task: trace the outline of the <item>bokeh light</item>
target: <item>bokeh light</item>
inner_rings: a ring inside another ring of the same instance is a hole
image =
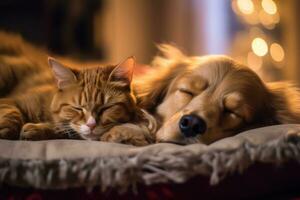
[[[281,45],[277,43],[273,43],[270,47],[270,54],[274,61],[275,60],[276,62],[280,62],[284,60],[285,54],[283,49]]]
[[[254,10],[254,5],[252,1],[253,0],[237,0],[237,6],[240,11],[244,14],[252,14]]]
[[[270,14],[271,15],[275,14],[277,11],[277,7],[274,1],[272,0],[262,0],[262,4],[261,2],[262,7],[266,13]]]
[[[280,16],[278,12],[275,13],[277,14],[272,15],[274,20],[274,23],[279,23],[280,21]]]
[[[249,67],[255,71],[261,70],[260,69],[262,66],[263,62],[262,58],[256,55],[252,52],[249,52],[247,56],[247,63]]]
[[[266,11],[261,10],[259,13],[259,19],[261,23],[264,27],[268,29],[272,29],[275,28],[275,21],[273,15],[270,15],[265,12]]]
[[[251,46],[254,53],[258,56],[265,56],[267,54],[268,50],[268,46],[265,40],[261,38],[257,37],[259,38],[255,38],[252,42]]]

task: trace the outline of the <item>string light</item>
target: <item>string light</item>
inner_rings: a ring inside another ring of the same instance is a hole
[[[259,14],[259,18],[261,23],[264,27],[268,29],[272,29],[275,28],[275,22],[274,17],[266,13],[265,11],[261,10]]]
[[[235,13],[242,21],[246,25],[246,29],[240,32],[246,36],[243,38],[238,38],[236,35],[236,45],[237,51],[234,51],[235,55],[235,58],[239,58],[242,62],[246,64],[251,68],[258,73],[262,73],[262,78],[270,79],[273,77],[268,77],[268,73],[266,73],[266,70],[282,70],[285,63],[285,53],[284,49],[280,44],[272,42],[274,40],[272,34],[268,34],[271,32],[265,29],[271,30],[279,27],[275,26],[280,22],[280,14],[275,0],[232,0],[232,8]],[[270,75],[272,76],[276,76],[280,77],[280,75]]]
[[[252,1],[253,0],[237,0],[237,5],[238,9],[244,14],[247,14],[248,15],[253,13],[254,9],[254,5]]]
[[[266,41],[263,39],[258,37],[256,38],[252,41],[251,46],[253,51],[256,55],[261,57],[266,55],[268,51],[268,47]]]
[[[285,54],[283,49],[281,45],[277,43],[273,43],[272,45],[271,43],[270,50],[270,54],[274,61],[275,60],[276,62],[280,62],[284,60]]]
[[[265,12],[271,15],[274,15],[277,11],[277,7],[274,1],[272,0],[262,0],[261,5]]]

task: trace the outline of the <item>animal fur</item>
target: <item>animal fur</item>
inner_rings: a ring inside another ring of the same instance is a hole
[[[163,44],[158,46],[161,54],[153,59],[152,68],[150,72],[136,80],[134,86],[138,97],[139,105],[154,114],[160,123],[160,128],[156,135],[157,142],[172,142],[184,144],[199,142],[209,144],[222,138],[234,135],[242,131],[257,127],[277,124],[300,123],[300,96],[299,89],[292,84],[287,82],[265,83],[249,68],[226,56],[212,56],[192,57],[184,55],[181,51],[172,46]],[[196,115],[204,120],[207,126],[205,133],[189,138],[184,137],[179,129],[179,122],[181,117],[187,114],[192,114]]]
[[[136,99],[132,91],[131,85],[133,70],[135,63],[135,59],[131,57],[117,65],[107,65],[99,67],[75,68],[67,67],[52,58],[49,59],[49,67],[47,61],[48,53],[44,50],[35,47],[25,41],[20,37],[16,35],[8,33],[0,32],[0,98],[0,133],[0,138],[5,139],[18,139],[35,140],[69,138],[74,138],[89,139],[123,143],[136,145],[138,146],[145,145],[152,141],[152,129],[155,128],[155,122],[152,117],[144,111],[138,108],[136,104]]]

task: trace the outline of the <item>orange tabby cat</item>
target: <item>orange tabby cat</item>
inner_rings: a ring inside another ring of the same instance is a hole
[[[43,60],[43,54],[30,47],[30,54],[23,49],[28,49],[28,45],[24,41],[20,47],[15,49],[9,53],[1,51],[9,48],[0,48],[0,94],[4,98],[0,99],[0,138],[5,139],[18,139],[35,140],[69,138],[80,138],[133,144],[138,146],[145,145],[152,141],[151,131],[147,128],[154,123],[149,115],[137,107],[135,98],[131,90],[131,85],[134,62],[134,58],[130,57],[123,62],[116,66],[109,66],[80,69],[74,69],[64,66],[53,58],[49,58],[49,63],[51,70],[44,67],[42,62],[36,61],[29,56],[36,55]],[[7,45],[14,48],[17,45]],[[16,49],[22,53],[16,53]],[[133,123],[140,124],[135,126]]]

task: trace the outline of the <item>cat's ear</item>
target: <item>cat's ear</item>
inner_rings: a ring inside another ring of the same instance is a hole
[[[114,70],[111,72],[109,80],[113,79],[114,80],[121,81],[129,86],[132,80],[133,72],[135,64],[135,57],[133,57],[133,56],[128,58],[116,66]]]
[[[48,61],[49,65],[51,68],[53,72],[54,76],[57,81],[57,85],[59,89],[63,89],[68,86],[72,84],[76,83],[77,79],[76,76],[72,70],[66,67],[55,59],[50,57],[49,56]]]

